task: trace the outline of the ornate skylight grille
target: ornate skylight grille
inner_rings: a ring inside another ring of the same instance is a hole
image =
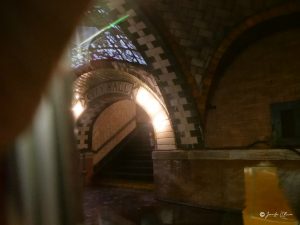
[[[146,62],[140,53],[131,41],[118,25],[115,25],[110,28],[102,32],[98,27],[84,26],[79,27],[75,38],[77,43],[72,50],[72,67],[75,68],[86,64],[91,61],[96,60],[109,59],[126,61],[132,63],[136,63],[146,65]],[[88,12],[88,17],[92,16],[96,10],[96,14],[101,14],[96,17],[103,25],[103,18],[107,17],[108,13],[103,9],[98,8]],[[82,43],[90,37],[98,33],[100,33],[89,41],[88,41],[83,44]],[[95,16],[93,19],[93,23],[95,23]]]

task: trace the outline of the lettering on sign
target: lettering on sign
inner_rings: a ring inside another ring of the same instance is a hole
[[[122,81],[115,81],[113,82],[106,82],[101,84],[87,92],[86,97],[87,101],[90,101],[103,95],[108,94],[113,94],[113,93],[129,95],[132,93],[133,85],[133,84],[128,82]]]

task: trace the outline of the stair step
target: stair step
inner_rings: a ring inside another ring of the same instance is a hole
[[[102,178],[124,179],[135,180],[153,180],[153,168],[152,155],[153,147],[149,144],[151,144],[149,136],[151,127],[147,125],[142,125],[138,124],[134,135],[115,156],[107,165],[100,170],[97,177]]]
[[[151,169],[152,171],[153,165],[149,163],[150,164],[128,164],[124,163],[122,164],[114,164],[114,166],[110,167],[109,171],[110,170],[119,169],[129,170],[127,169],[143,170],[147,170]]]
[[[144,163],[143,165],[139,164],[138,166],[135,164],[129,164],[123,163],[125,164],[120,164],[116,165],[117,168],[121,168],[128,169],[128,168],[141,169],[141,170],[144,169],[151,169],[153,168],[152,163],[150,165],[150,163],[145,165]]]
[[[144,153],[145,152],[149,152],[147,153],[152,154],[152,149],[150,148],[146,148],[142,146],[143,147],[139,146],[135,146],[137,147],[132,147],[124,149],[124,153],[131,152],[137,153],[140,152]]]
[[[147,149],[142,149],[136,148],[138,149],[126,149],[126,151],[122,152],[122,155],[133,154],[137,154],[150,155],[150,156],[152,155],[152,151],[146,150]]]
[[[152,161],[152,157],[151,157],[148,155],[138,155],[130,154],[132,155],[128,155],[122,156],[122,158],[115,160],[118,161],[130,160],[137,161]]]
[[[149,152],[147,153],[152,154],[153,149],[150,147],[146,148],[142,146],[143,147],[139,146],[135,146],[133,147],[127,148],[127,149],[123,151],[125,152]]]
[[[143,173],[134,173],[130,172],[116,171],[111,171],[109,172],[104,174],[105,177],[109,176],[110,177],[130,177],[128,176],[137,177],[153,177],[153,174]]]
[[[110,177],[112,178],[119,177],[131,179],[153,179],[153,175],[151,174],[136,173],[122,172],[114,172],[113,171],[103,174],[103,177]]]
[[[120,155],[121,157],[115,160],[118,160],[116,161],[122,160],[120,161],[127,160],[132,160],[130,159],[139,160],[148,160],[152,161],[152,156],[148,154],[135,154],[131,153],[133,154],[124,154]]]
[[[120,172],[135,173],[139,174],[143,173],[147,174],[151,174],[153,173],[153,169],[151,168],[135,168],[137,167],[127,168],[120,167],[118,168],[114,168],[110,171],[116,172]]]
[[[117,163],[117,165],[122,164],[128,164],[143,165],[152,165],[152,160],[146,159],[137,159],[129,158],[131,159],[126,158],[126,159],[114,161],[116,162],[112,164],[116,165]]]

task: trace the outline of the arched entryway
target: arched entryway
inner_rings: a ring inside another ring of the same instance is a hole
[[[155,143],[154,130],[152,124],[151,119],[141,107],[132,100],[121,100],[109,106],[101,113],[100,113],[93,126],[92,148],[96,149],[94,157],[94,162],[98,162],[94,166],[94,173],[92,181],[95,184],[107,185],[112,183],[116,184],[132,182],[146,183],[152,186],[153,178],[153,173],[152,152],[156,148]],[[115,130],[112,132],[105,132],[108,130]]]
[[[219,64],[215,74],[207,101],[205,128],[205,142],[207,148],[226,149],[244,149],[259,148],[265,149],[292,146],[296,144],[292,136],[297,136],[296,119],[292,118],[300,104],[296,102],[300,100],[299,85],[299,78],[298,74],[299,68],[297,58],[299,51],[299,25],[291,23],[285,24],[293,18],[299,18],[299,14],[294,14],[289,16],[281,17],[260,24],[256,27],[247,31],[237,39],[223,56]],[[286,117],[285,112],[291,114]]]
[[[135,108],[142,108],[149,118],[151,126],[153,127],[153,144],[154,150],[172,150],[176,149],[176,145],[173,128],[169,115],[163,100],[159,91],[155,85],[155,81],[144,79],[146,71],[138,73],[132,74],[128,72],[118,70],[113,68],[104,67],[85,73],[78,77],[74,84],[74,106],[77,107],[80,103],[82,107],[82,113],[78,118],[76,124],[78,148],[82,154],[85,164],[84,166],[89,178],[92,173],[92,168],[102,160],[125,138],[137,127],[136,111]],[[96,125],[99,131],[103,129],[102,136],[95,139],[93,133]],[[99,120],[103,121],[99,126]]]

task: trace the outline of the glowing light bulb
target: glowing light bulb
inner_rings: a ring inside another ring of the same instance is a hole
[[[82,113],[84,110],[84,108],[80,101],[78,101],[72,108],[73,114],[75,118],[75,119],[79,118],[79,117]]]

